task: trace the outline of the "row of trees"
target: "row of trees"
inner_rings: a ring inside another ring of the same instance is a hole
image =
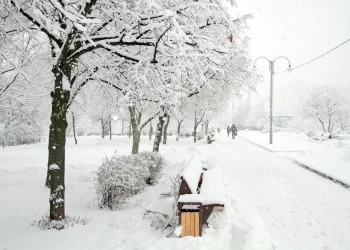
[[[1,67],[0,105],[3,110],[25,114],[36,120],[30,111],[43,107],[51,100],[46,186],[50,187],[50,220],[60,220],[65,218],[65,144],[69,113],[76,114],[78,110],[84,113],[89,106],[99,115],[102,126],[106,121],[102,113],[112,114],[116,110],[127,110],[130,118],[133,138],[132,153],[138,153],[141,131],[153,118],[158,120],[156,130],[153,151],[159,151],[163,128],[172,116],[176,117],[180,126],[184,110],[191,110],[195,115],[194,133],[200,123],[207,120],[224,107],[232,94],[241,92],[254,84],[255,76],[248,68],[250,62],[247,46],[245,19],[250,16],[235,16],[231,14],[226,1],[196,0],[141,0],[121,1],[99,0],[11,0],[1,3],[1,51]],[[229,8],[234,8],[234,1],[229,1]],[[5,119],[10,119],[6,112]]]

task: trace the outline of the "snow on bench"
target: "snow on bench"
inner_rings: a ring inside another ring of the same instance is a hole
[[[214,141],[215,141],[215,133],[211,132],[209,132],[207,136],[207,143],[210,144]]]
[[[313,137],[312,138],[316,140],[325,140],[330,139],[332,138],[331,133],[327,133],[317,132],[315,136]]]
[[[182,181],[181,185],[180,186],[180,190],[179,194],[195,194],[197,193],[197,189],[201,174],[202,168],[201,162],[197,155],[193,155],[183,172],[181,177]]]
[[[194,193],[190,194],[184,194],[179,196],[179,198],[178,202],[181,203],[200,203],[203,205],[224,205],[225,201],[225,199],[222,195],[224,192],[223,186],[222,186],[220,178],[221,178],[217,173],[216,171],[212,170],[208,170],[203,173],[203,178],[199,194]]]
[[[204,194],[186,194],[180,196],[178,202],[181,203],[200,203],[203,205],[224,205],[224,201],[222,198],[214,196],[212,196]]]
[[[222,184],[222,178],[220,174],[217,171],[213,170],[208,170],[203,173],[203,179],[202,184],[200,190],[200,194],[205,196],[209,199],[212,199],[212,203],[213,205],[215,200],[215,204],[224,204],[225,200],[223,196],[225,190]],[[215,197],[215,199],[212,198]]]
[[[179,222],[182,226],[183,230],[182,233],[182,237],[187,236],[202,236],[202,228],[203,224],[207,224],[207,221],[212,212],[215,207],[224,207],[225,200],[222,196],[224,190],[221,184],[221,176],[219,175],[213,170],[206,171],[202,175],[202,165],[200,160],[197,156],[193,156],[187,165],[181,176],[182,181],[180,186],[178,202],[178,208]],[[200,193],[196,192],[200,189]]]

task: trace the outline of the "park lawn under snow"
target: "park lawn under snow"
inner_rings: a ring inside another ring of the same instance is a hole
[[[173,202],[172,198],[161,198],[160,193],[167,193],[170,189],[170,176],[175,176],[185,165],[195,151],[202,156],[203,161],[214,153],[215,147],[208,145],[203,141],[199,141],[195,147],[192,139],[186,139],[176,142],[174,137],[170,137],[168,145],[161,145],[161,152],[165,157],[168,163],[158,184],[147,188],[144,192],[135,196],[118,209],[112,211],[108,209],[101,209],[96,205],[93,178],[93,171],[97,170],[105,156],[110,156],[115,152],[123,154],[129,154],[131,147],[131,139],[124,137],[115,137],[111,140],[94,137],[79,137],[78,145],[74,145],[72,138],[67,140],[66,161],[66,215],[77,216],[91,220],[87,225],[77,225],[60,231],[54,230],[43,231],[31,224],[48,213],[49,203],[49,189],[44,187],[47,156],[47,143],[40,144],[5,148],[0,150],[0,201],[1,205],[0,222],[0,249],[168,249],[213,249],[218,247],[222,249],[230,249],[231,241],[230,229],[233,222],[239,220],[243,221],[243,227],[253,227],[243,214],[237,215],[238,207],[234,198],[234,191],[229,191],[230,199],[223,212],[213,214],[211,218],[211,227],[204,230],[202,238],[167,238],[166,234],[152,226],[152,217],[144,217],[145,209],[171,214]],[[151,150],[152,144],[147,138],[143,136],[140,150]],[[222,178],[227,190],[234,190],[228,178]],[[220,167],[213,163],[213,167],[220,171]]]
[[[346,183],[350,186],[350,137],[346,137],[342,140],[334,139],[321,141],[310,138],[304,134],[300,133],[286,132],[274,132],[274,141],[272,145],[269,144],[269,133],[263,133],[255,131],[240,131],[239,135],[270,150],[295,160],[312,168]]]
[[[175,141],[175,137],[170,137],[168,145],[161,145],[161,151],[168,163],[158,184],[149,187],[115,210],[99,209],[95,201],[95,193],[92,172],[97,170],[105,156],[110,156],[115,151],[129,154],[131,147],[131,139],[124,137],[114,137],[112,141],[95,137],[79,137],[79,145],[74,145],[72,139],[67,140],[66,173],[66,214],[70,216],[80,216],[91,221],[86,225],[78,225],[61,230],[42,230],[30,224],[48,213],[48,202],[49,190],[43,186],[46,172],[47,144],[41,144],[0,149],[0,249],[16,250],[21,249],[65,249],[121,249],[125,250],[182,249],[242,249],[246,250],[267,249],[347,249],[350,244],[350,208],[349,191],[333,183],[294,165],[289,161],[267,152],[252,145],[239,138],[233,140],[223,136],[217,136],[217,141],[208,146],[202,139],[194,146],[192,138]],[[173,204],[172,198],[164,198],[160,194],[170,191],[170,176],[175,176],[186,164],[195,152],[203,163],[222,177],[223,195],[227,201],[223,211],[214,212],[209,219],[210,228],[204,228],[203,237],[167,238],[168,233],[156,228],[151,216],[144,216],[145,209],[169,214]],[[141,137],[141,150],[150,150],[153,144],[145,137]]]

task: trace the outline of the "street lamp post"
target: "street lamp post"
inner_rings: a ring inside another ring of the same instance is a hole
[[[255,64],[257,60],[261,59],[265,59],[269,62],[270,78],[270,132],[269,143],[272,144],[273,144],[273,79],[275,73],[274,70],[274,65],[277,60],[282,58],[288,61],[289,65],[289,68],[291,68],[291,65],[289,59],[283,56],[278,57],[272,61],[270,60],[266,57],[259,57],[255,60],[254,64],[254,68],[255,68]]]

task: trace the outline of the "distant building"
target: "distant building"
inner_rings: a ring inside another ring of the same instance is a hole
[[[113,115],[111,121],[111,126],[112,134],[115,135],[125,135],[129,133],[129,120],[124,119],[121,117],[116,116],[118,115]]]

